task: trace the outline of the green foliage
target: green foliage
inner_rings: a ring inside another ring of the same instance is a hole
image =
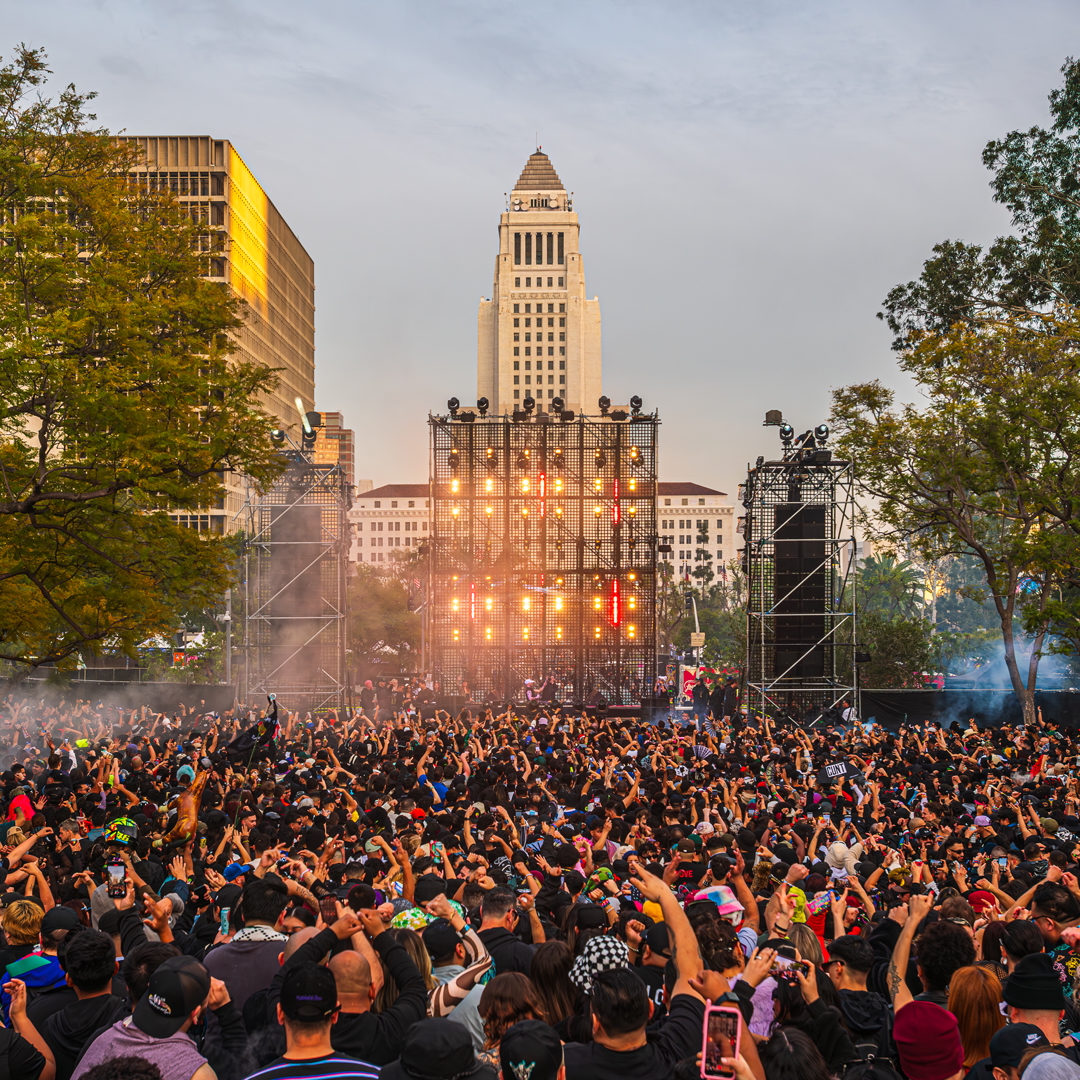
[[[1063,65],[1064,84],[1049,95],[1053,122],[1049,130],[1036,126],[1025,132],[1015,131],[986,145],[982,162],[994,173],[991,185],[994,200],[1008,208],[1014,232],[993,242],[988,248],[953,240],[936,245],[918,280],[894,288],[885,299],[883,317],[896,335],[894,345],[899,351],[915,343],[921,335],[947,333],[958,324],[976,325],[1001,318],[1022,319],[1039,328],[1039,317],[1061,306],[1080,304],[1080,248],[1076,245],[1080,217],[1080,64],[1070,58]]]
[[[865,558],[858,570],[856,581],[856,604],[862,612],[876,612],[887,618],[896,616],[912,618],[922,611],[925,589],[925,581],[923,573],[909,561],[897,559],[894,555],[883,554]]]
[[[69,86],[54,103],[40,93],[49,72],[42,51],[20,47],[13,61],[0,70],[0,658],[29,663],[74,663],[75,653],[110,648],[131,654],[138,642],[172,629],[181,610],[212,607],[230,582],[228,544],[178,527],[166,511],[213,507],[223,495],[223,474],[242,471],[261,484],[280,468],[267,435],[276,423],[255,403],[276,381],[268,369],[233,358],[232,335],[244,313],[222,284],[203,279],[205,250],[217,241],[167,194],[149,192],[128,180],[137,150],[88,125],[87,96]]]
[[[926,674],[932,671],[935,658],[929,624],[924,619],[870,610],[859,614],[858,631],[859,646],[871,654],[873,660],[860,666],[860,683],[865,687],[877,689],[896,688],[922,688]]]
[[[697,602],[698,624],[707,637],[703,658],[710,664],[742,669],[745,665],[746,649],[746,596],[745,583],[738,560],[731,560],[723,569],[722,573],[704,587],[694,587],[684,582],[680,589],[673,586],[670,570],[661,569],[659,588],[659,604],[662,647],[670,643],[681,649],[687,649],[694,626],[693,614],[685,610],[685,595],[692,595]]]
[[[405,566],[396,564],[388,569],[379,569],[367,563],[359,563],[348,585],[347,646],[351,653],[351,663],[362,668],[391,662],[400,670],[410,670],[418,667],[421,635],[421,615],[409,609],[410,589]]]

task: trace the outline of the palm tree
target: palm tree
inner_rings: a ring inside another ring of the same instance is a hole
[[[908,560],[898,560],[894,555],[885,555],[865,557],[858,571],[856,584],[858,604],[863,611],[873,611],[890,618],[914,618],[922,613],[925,595],[925,575]]]

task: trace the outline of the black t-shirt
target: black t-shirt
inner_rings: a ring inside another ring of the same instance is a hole
[[[597,1043],[570,1043],[565,1046],[566,1080],[664,1080],[678,1061],[694,1056],[701,1048],[704,1017],[704,1002],[690,995],[681,994],[673,998],[667,1019],[658,1029],[648,1032],[646,1044],[635,1050],[622,1052],[609,1050]]]
[[[646,985],[648,995],[654,1006],[651,1023],[655,1023],[661,1020],[666,1014],[666,1005],[664,1001],[665,976],[666,968],[649,965],[641,965],[632,969]]]
[[[43,1055],[29,1042],[11,1029],[0,1029],[0,1059],[6,1055],[8,1074],[13,1077],[19,1077],[23,1080],[37,1080],[46,1063]]]

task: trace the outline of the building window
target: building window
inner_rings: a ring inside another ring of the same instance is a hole
[[[515,288],[521,288],[521,277],[515,277],[514,284]]]
[[[554,381],[554,375],[549,375],[548,378],[548,383],[553,385]]]
[[[705,505],[705,499],[703,498],[699,498],[698,501],[698,505],[703,506]]]
[[[396,501],[391,501],[391,508],[397,508],[398,506],[398,502]]]
[[[564,331],[559,333],[559,341],[564,342],[565,340],[565,333]]]
[[[532,265],[532,233],[525,233],[525,265]]]
[[[519,361],[513,361],[513,368],[515,371],[519,370]],[[515,355],[517,354],[518,350],[515,348]]]
[[[527,303],[525,306],[525,313],[530,315],[531,311],[531,304]],[[526,325],[531,325],[527,320]]]
[[[525,378],[525,382],[527,385],[531,383],[531,376],[526,374]]]
[[[525,370],[531,370],[531,362],[526,360],[525,365]]]
[[[554,304],[549,302],[548,307],[548,312],[553,314],[554,310]],[[551,321],[549,319],[549,325],[552,325]],[[550,285],[550,280],[549,283]]]
[[[723,523],[721,519],[716,520],[716,529],[721,530],[723,526]]]
[[[513,377],[513,381],[515,385],[519,384],[520,379],[520,375],[514,375]]]
[[[558,286],[560,287],[564,287],[564,277],[559,277],[558,280]]]
[[[681,500],[681,505],[686,506],[689,504],[688,499],[684,498],[682,499]]]
[[[566,351],[565,346],[560,346],[559,349],[559,354],[560,356],[564,356],[566,355]]]
[[[554,394],[554,390],[549,388],[548,393],[548,399],[553,398]]]
[[[515,342],[520,340],[520,334],[518,333],[514,333],[513,338]]]
[[[559,371],[565,370],[566,364],[565,360],[559,360]]]
[[[549,346],[548,351],[548,355],[554,355],[554,348]]]
[[[560,303],[559,306],[559,310],[560,312],[564,312],[566,311],[566,307],[565,303]]]
[[[415,505],[415,504],[414,500],[409,500],[408,503],[408,507],[412,509]]]
[[[559,376],[559,381],[560,385],[565,385],[565,378],[564,374]]]
[[[560,318],[559,321],[559,326],[561,327],[565,327],[566,323],[565,318]],[[560,309],[562,310],[562,305],[560,305]]]
[[[381,501],[375,501],[374,503],[374,507],[376,508],[380,508],[381,506]]]
[[[531,349],[528,345],[525,348],[525,355],[527,356],[531,355]]]
[[[526,320],[525,318],[525,324],[526,328],[530,327],[532,324],[532,320],[527,318]]]
[[[548,361],[548,369],[549,371],[554,370],[554,361]]]
[[[547,281],[547,285],[549,288],[552,287],[553,283],[553,278],[548,276]]]
[[[520,395],[520,391],[516,389],[515,389],[513,393],[514,399],[519,399]]]
[[[558,265],[564,265],[564,233],[561,232],[557,234],[558,261]]]
[[[526,277],[525,281],[526,285],[526,287],[531,287],[532,285],[532,278],[530,277]]]
[[[530,341],[532,340],[532,336],[529,332],[525,334],[525,339],[526,341]]]
[[[670,506],[671,504],[671,500],[672,499],[668,498],[664,500],[664,505],[666,506]]]
[[[513,321],[513,326],[515,327],[519,327],[520,323],[520,319],[516,318]]]
[[[514,233],[514,260],[516,266],[521,264],[521,233]]]
[[[513,306],[513,312],[518,314],[520,305],[516,303]],[[515,319],[515,325],[517,325],[517,321]]]

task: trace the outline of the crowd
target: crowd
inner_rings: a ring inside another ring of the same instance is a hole
[[[390,1080],[660,1080],[708,1075],[750,1080],[1020,1080],[1080,1079],[1080,787],[1073,777],[1080,739],[1041,717],[1033,728],[917,725],[893,733],[871,723],[798,724],[723,712],[723,694],[696,726],[577,714],[538,699],[521,713],[466,709],[453,717],[421,699],[315,718],[277,709],[167,714],[9,699],[0,704],[0,973],[0,1064],[20,1080],[310,1080],[342,1075]]]

